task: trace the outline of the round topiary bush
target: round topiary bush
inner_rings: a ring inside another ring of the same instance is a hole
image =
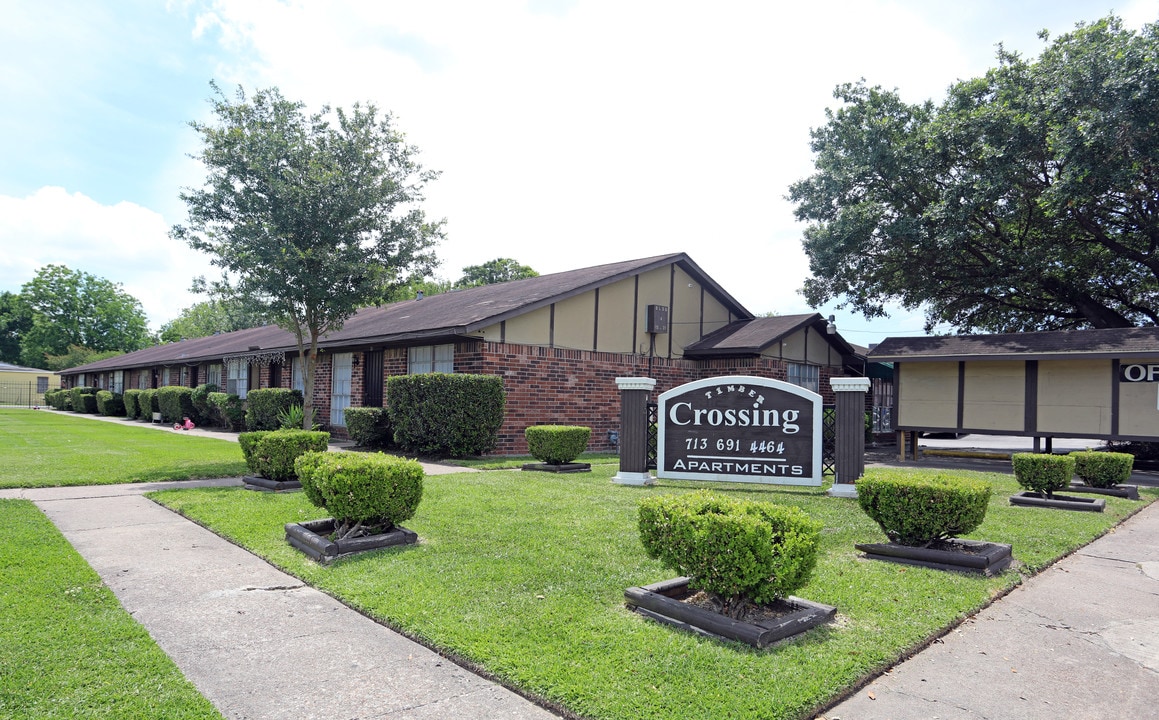
[[[1020,486],[1030,491],[1043,494],[1048,498],[1053,497],[1053,492],[1068,486],[1075,471],[1075,459],[1071,456],[1036,453],[1016,453],[1011,456],[1016,479]]]
[[[591,429],[583,426],[539,425],[525,428],[525,436],[530,454],[541,462],[554,465],[571,463],[586,450],[591,434]]]
[[[822,524],[797,508],[770,503],[736,500],[701,491],[687,494],[652,497],[640,502],[638,524],[642,543],[648,555],[663,562],[667,567],[690,578],[689,588],[706,591],[722,613],[737,619],[743,617],[749,603],[767,604],[790,594],[806,582],[816,563]]]
[[[255,475],[281,482],[296,480],[295,460],[300,456],[310,451],[325,452],[329,441],[329,433],[298,430],[240,432],[238,439],[245,460],[250,471]]]
[[[983,522],[992,492],[991,485],[983,481],[940,474],[931,475],[890,471],[872,471],[856,483],[858,502],[865,513],[879,525],[888,538],[895,543],[911,546],[926,546],[935,541],[971,532]]]
[[[388,531],[413,516],[422,498],[424,472],[421,465],[415,461],[382,454],[309,452],[296,460],[296,470],[307,498],[314,504],[331,512],[335,522],[335,540]]]
[[[1089,486],[1096,488],[1109,488],[1124,482],[1130,478],[1133,468],[1134,456],[1128,453],[1084,451],[1070,452],[1070,457],[1075,459],[1075,474]]]

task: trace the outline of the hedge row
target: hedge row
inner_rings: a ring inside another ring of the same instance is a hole
[[[494,449],[498,441],[498,432],[504,418],[505,394],[501,377],[485,375],[429,373],[387,378],[388,413],[395,441],[403,451],[426,455],[461,457],[481,454]]]

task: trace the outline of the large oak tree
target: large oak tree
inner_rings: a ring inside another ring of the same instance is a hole
[[[180,194],[188,209],[188,224],[172,227],[171,236],[211,255],[211,262],[223,270],[222,277],[206,286],[217,297],[246,300],[255,310],[295,335],[304,370],[306,429],[313,419],[313,382],[320,336],[338,329],[359,308],[380,301],[411,277],[428,275],[436,262],[432,248],[442,236],[442,222],[428,222],[420,206],[424,185],[438,174],[420,167],[417,152],[393,126],[391,116],[370,104],[306,114],[304,104],[285,99],[276,88],[259,90],[249,97],[240,87],[231,101],[215,84],[211,102],[216,123],[190,123],[202,138],[200,158],[208,173],[204,186]]]
[[[1109,17],[1053,40],[1033,62],[999,48],[997,66],[981,77],[955,83],[942,103],[906,104],[896,93],[862,83],[839,86],[834,95],[845,105],[827,113],[828,123],[812,133],[816,173],[790,187],[798,219],[809,223],[803,242],[812,270],[802,292],[814,306],[836,299],[869,317],[882,316],[888,303],[926,310],[927,328],[945,321],[964,331],[1006,332],[1045,329],[1121,327],[1159,322],[1159,113],[1159,25],[1149,23],[1139,33],[1124,28],[1119,18]]]

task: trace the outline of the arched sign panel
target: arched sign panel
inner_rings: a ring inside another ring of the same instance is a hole
[[[795,385],[773,379],[745,376],[725,376],[688,383],[661,394],[658,400],[658,475],[662,478],[818,486],[822,484],[822,400],[820,395]]]

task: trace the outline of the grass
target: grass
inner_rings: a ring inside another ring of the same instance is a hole
[[[529,455],[516,456],[488,457],[461,459],[452,459],[441,461],[446,464],[482,470],[520,469],[526,463],[536,463],[540,461]],[[606,452],[584,452],[573,462],[582,463],[588,463],[594,466],[606,464],[618,464],[619,460],[618,453]]]
[[[115,423],[101,422],[73,415],[0,407],[0,488],[112,484],[243,475],[246,469],[239,446],[232,442],[136,427],[131,422]]]
[[[679,632],[641,618],[624,608],[623,589],[672,577],[673,573],[644,555],[635,526],[636,506],[645,495],[689,491],[693,483],[664,482],[652,489],[612,485],[613,465],[601,465],[588,474],[560,476],[500,471],[427,477],[423,503],[407,525],[421,537],[420,545],[371,553],[321,567],[287,546],[282,524],[324,516],[300,494],[253,493],[233,488],[173,490],[151,496],[373,617],[483,670],[516,688],[583,717],[611,720],[699,717],[760,718],[805,718],[869,675],[882,670],[1022,581],[1018,571],[986,578],[859,559],[854,543],[885,538],[853,501],[825,497],[819,489],[726,485],[715,488],[727,494],[799,506],[824,523],[822,555],[812,580],[796,594],[838,607],[839,621],[763,652]],[[1019,489],[1010,475],[983,474],[996,488],[985,523],[971,537],[1012,544],[1022,572],[1033,572],[1099,536],[1142,504],[1109,497],[1104,515],[1010,507],[1006,498]],[[1145,489],[1147,502],[1159,497],[1159,490]]]
[[[198,693],[142,627],[125,612],[111,592],[44,515],[29,501],[0,500],[0,526],[5,527],[5,543],[0,546],[0,645],[0,718],[138,718],[221,719],[220,714]]]

